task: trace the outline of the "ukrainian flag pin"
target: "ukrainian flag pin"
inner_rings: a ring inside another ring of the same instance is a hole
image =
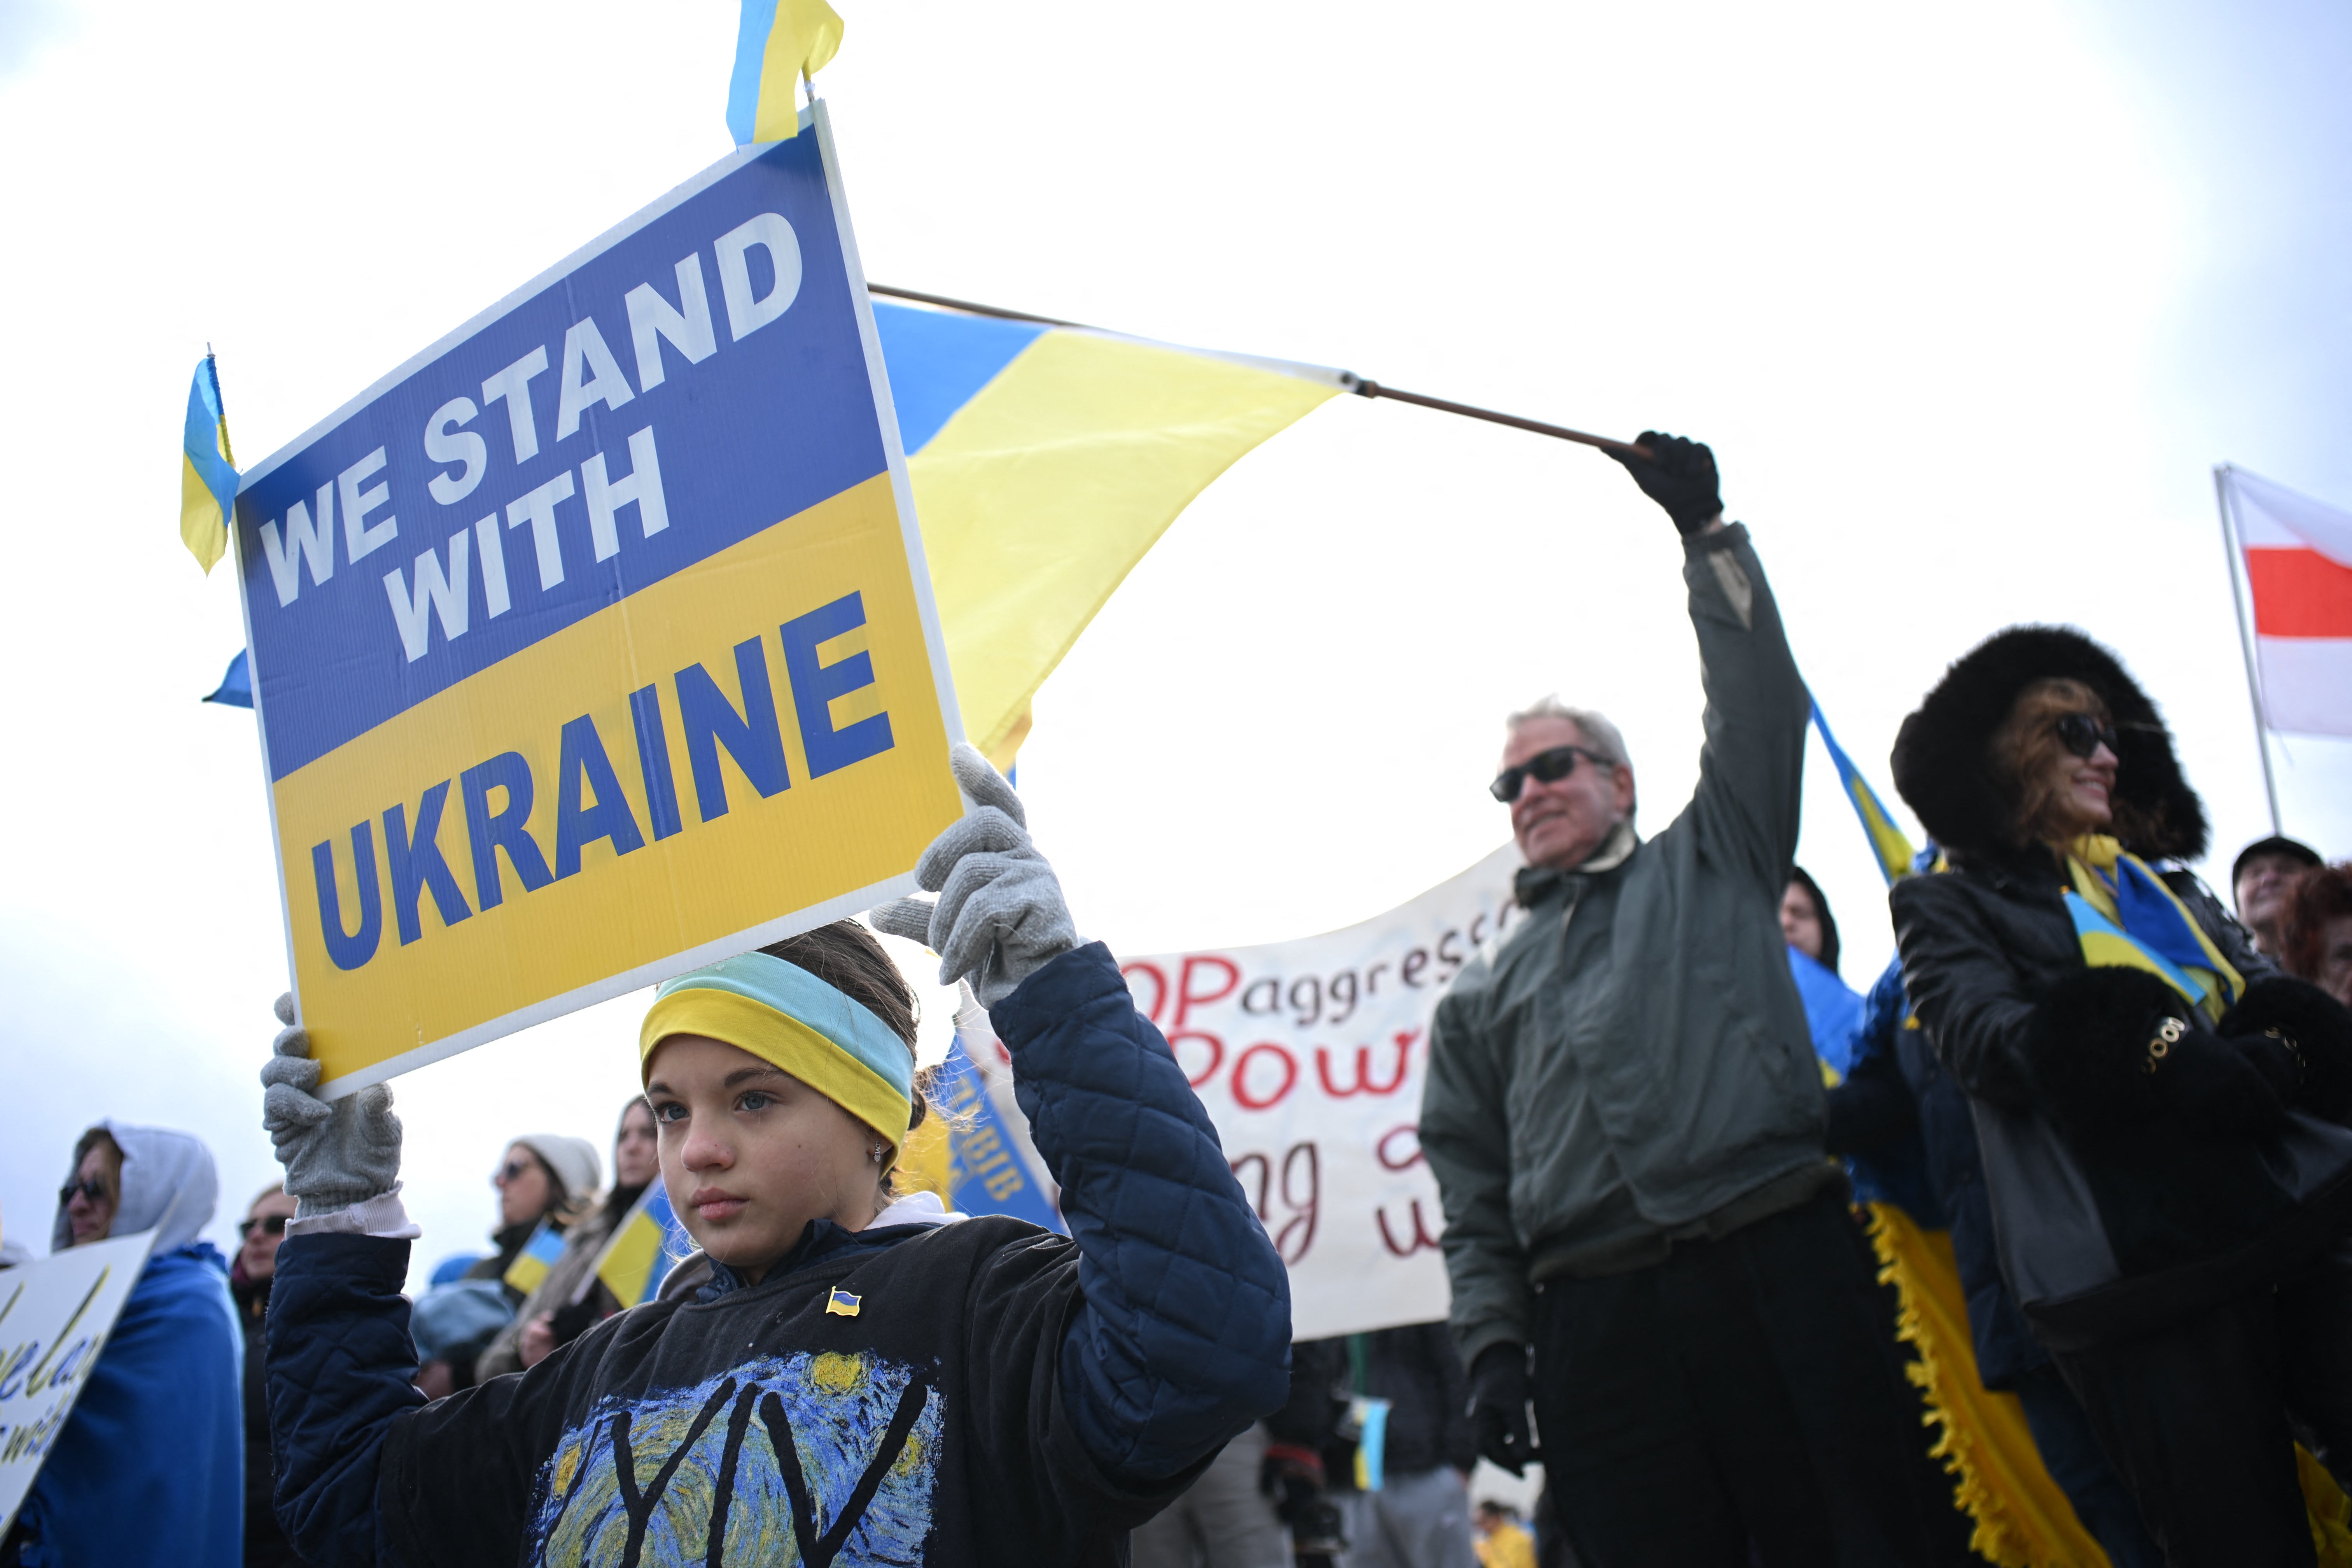
[[[836,1288],[831,1290],[825,1310],[827,1314],[855,1318],[859,1315],[861,1297]]]

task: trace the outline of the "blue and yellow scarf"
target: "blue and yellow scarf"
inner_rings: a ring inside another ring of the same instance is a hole
[[[2143,860],[2123,850],[2116,837],[2093,834],[2075,840],[2065,858],[2072,883],[2063,895],[2088,965],[2137,968],[2159,976],[2212,1023],[2243,994],[2247,983],[2205,933],[2181,901]]]

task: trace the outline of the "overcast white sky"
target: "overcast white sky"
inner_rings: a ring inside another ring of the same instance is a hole
[[[849,32],[824,77],[871,277],[1171,339],[1349,367],[1395,384],[1626,436],[1654,425],[1713,443],[1733,514],[1751,523],[1816,695],[1881,787],[1894,728],[1948,660],[2004,623],[2071,620],[2115,646],[2165,706],[2228,858],[2265,819],[2209,471],[2225,459],[2349,507],[2351,17],[2321,0],[2213,8],[2168,0],[1999,0],[1935,12],[1858,3],[1457,5],[1234,4],[1183,8],[839,1]],[[250,717],[197,703],[241,641],[232,573],[201,578],[175,538],[180,421],[192,363],[215,343],[239,457],[259,459],[425,344],[722,153],[733,5],[428,0],[396,7],[0,0],[0,289],[13,303],[0,434],[12,486],[9,759],[0,782],[0,1214],[38,1250],[72,1137],[100,1114],[193,1129],[224,1167],[223,1239],[246,1196],[273,1175],[254,1081],[284,978],[279,910]],[[1693,782],[1700,705],[1670,525],[1594,454],[1400,405],[1340,398],[1244,461],[1173,527],[1040,696],[1021,784],[1085,930],[1128,952],[1274,940],[1363,919],[1471,862],[1507,835],[1486,795],[1501,712],[1552,687],[1623,722],[1654,827]],[[401,1079],[421,1262],[480,1245],[503,1140],[540,1127],[604,1139],[633,1078],[635,1002],[621,1000]],[[1831,890],[1858,985],[1892,951],[1875,871],[1824,764],[1811,777],[1803,858]],[[2352,748],[2298,738],[2281,749],[2287,825],[2334,854],[2352,853]]]

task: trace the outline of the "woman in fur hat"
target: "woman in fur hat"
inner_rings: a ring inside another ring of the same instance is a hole
[[[1906,985],[1920,1023],[1972,1100],[2005,1275],[2034,1330],[2078,1394],[2171,1564],[2313,1563],[2292,1440],[2298,1429],[2341,1475],[2352,1468],[2352,1013],[2314,987],[2278,974],[2200,882],[2173,863],[2205,852],[2207,823],[2154,706],[2109,652],[2073,629],[2025,626],[2000,633],[1956,663],[1902,729],[1893,760],[1897,787],[1949,858],[1948,873],[1908,878],[1892,894]]]

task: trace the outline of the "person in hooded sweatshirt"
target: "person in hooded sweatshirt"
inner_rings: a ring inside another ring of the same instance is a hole
[[[2352,1012],[2312,985],[2281,975],[2180,861],[2205,852],[2207,822],[2154,705],[2111,653],[2073,628],[2023,626],[2000,632],[1955,663],[1900,730],[1892,762],[1897,788],[1947,854],[1948,871],[1904,879],[1891,891],[1906,993],[1938,1057],[1969,1096],[2002,1275],[2034,1336],[2051,1353],[2169,1564],[2309,1565],[2315,1555],[2293,1441],[2298,1425],[2339,1479],[2352,1479]]]
[[[150,1256],[26,1498],[20,1517],[23,1568],[235,1568],[243,1559],[244,1436],[240,1407],[241,1332],[227,1285],[228,1262],[198,1235],[215,1213],[217,1178],[211,1152],[189,1133],[107,1121],[89,1128],[78,1142],[53,1229],[52,1252],[155,1229]]]
[[[1019,1100],[1061,1193],[1068,1238],[1006,1216],[954,1217],[929,1194],[894,1200],[887,1177],[916,1120],[913,998],[877,942],[844,921],[664,983],[639,1033],[642,1081],[659,1131],[660,1180],[709,1268],[708,1283],[617,1312],[528,1369],[428,1405],[414,1389],[402,1284],[415,1234],[398,1200],[399,1126],[382,1085],[324,1104],[305,1032],[289,1028],[266,1072],[265,1114],[301,1207],[278,1260],[268,1341],[279,1517],[301,1557],[315,1565],[391,1564],[1112,1563],[1125,1561],[1125,1532],[1190,1485],[1224,1442],[1286,1399],[1290,1315],[1286,1274],[1168,1045],[1138,1011],[1107,948],[1078,943],[1053,870],[1030,843],[1018,798],[974,749],[957,747],[954,772],[976,808],[935,841],[917,868],[937,905],[905,900],[873,912],[875,924],[940,952],[944,983],[968,978],[1012,1056]]]

